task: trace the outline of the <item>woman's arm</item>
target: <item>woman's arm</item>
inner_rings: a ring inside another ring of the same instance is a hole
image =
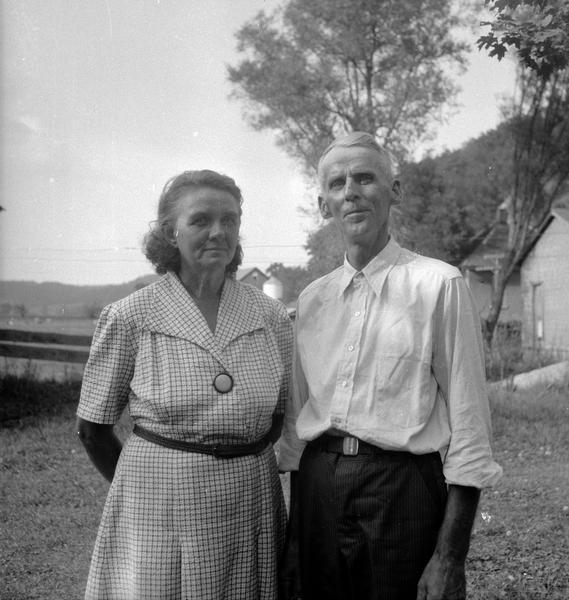
[[[113,425],[107,425],[95,423],[78,417],[76,422],[77,426],[77,433],[91,460],[102,475],[111,483],[120,454],[122,448],[122,444],[113,431]]]

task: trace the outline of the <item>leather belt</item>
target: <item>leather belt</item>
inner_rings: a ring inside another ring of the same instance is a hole
[[[215,445],[209,444],[202,444],[171,439],[152,432],[136,424],[133,429],[133,433],[142,438],[148,441],[167,448],[189,452],[201,453],[211,455],[217,458],[232,458],[257,454],[266,448],[270,441],[270,434],[268,434],[256,442],[245,444],[226,445],[222,444]]]
[[[379,447],[363,441],[353,436],[339,436],[324,434],[309,443],[325,451],[341,454],[345,456],[369,455],[390,454],[409,454],[405,452],[385,450]]]

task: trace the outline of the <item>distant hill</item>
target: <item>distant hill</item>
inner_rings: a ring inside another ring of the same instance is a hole
[[[157,279],[158,275],[150,274],[127,283],[115,285],[89,286],[82,286],[70,285],[53,282],[38,283],[27,281],[0,281],[0,314],[5,316],[20,313],[23,309],[27,315],[50,316],[62,315],[82,317],[87,316],[96,316],[102,307],[124,297]]]

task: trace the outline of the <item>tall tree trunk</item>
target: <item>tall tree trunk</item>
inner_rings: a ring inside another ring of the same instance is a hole
[[[490,351],[495,331],[497,326],[500,313],[507,284],[510,277],[515,268],[517,257],[516,250],[510,249],[503,257],[500,261],[498,267],[494,272],[492,283],[492,288],[489,312],[483,323],[483,334],[485,347],[486,351]]]

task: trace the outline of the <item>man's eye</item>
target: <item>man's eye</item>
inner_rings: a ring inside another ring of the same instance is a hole
[[[374,179],[372,175],[370,174],[363,174],[358,177],[358,183],[363,184],[367,184],[372,183]]]
[[[333,180],[329,185],[330,189],[341,189],[344,185],[344,181],[339,179],[337,180]]]
[[[198,226],[204,226],[207,224],[208,220],[204,217],[197,217],[199,218],[195,218],[192,222],[193,225]]]

